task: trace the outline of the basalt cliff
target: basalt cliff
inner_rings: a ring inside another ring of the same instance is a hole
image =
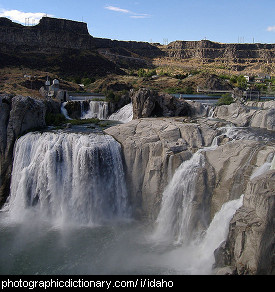
[[[204,63],[220,63],[244,65],[253,64],[265,64],[273,62],[275,57],[275,44],[223,44],[205,40],[199,41],[176,41],[167,45],[151,44],[146,42],[124,41],[120,41],[100,38],[96,38],[90,35],[86,23],[62,19],[43,17],[38,25],[34,26],[25,26],[14,23],[6,18],[0,18],[0,63],[2,67],[7,66],[26,66],[30,68],[36,68],[43,69],[47,71],[56,71],[65,75],[90,73],[90,75],[103,76],[109,73],[123,74],[125,69],[145,67],[149,67],[153,65],[155,59],[162,60],[170,59],[176,61],[193,60]],[[236,65],[235,69],[239,70]]]

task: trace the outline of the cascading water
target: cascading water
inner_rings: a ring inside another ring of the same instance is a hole
[[[97,118],[101,120],[106,120],[108,116],[108,102],[100,101],[90,101],[89,108],[88,112],[84,112],[82,109],[82,115],[81,119],[84,119]]]
[[[87,135],[70,133],[30,133],[20,138],[16,144],[11,186],[11,195],[4,209],[8,212],[11,219],[17,221],[23,220],[25,214],[29,211],[36,211],[39,217],[49,218],[54,221],[62,224],[69,222],[80,224],[98,224],[116,217],[124,217],[128,215],[127,200],[127,192],[124,177],[123,165],[121,159],[120,146],[111,136],[91,134]]]
[[[65,117],[66,119],[71,120],[71,118],[69,116],[67,111],[65,107],[67,103],[68,102],[64,102],[63,104],[62,102],[61,108],[61,112]]]
[[[204,235],[191,241],[188,245],[181,246],[163,255],[161,261],[166,263],[166,266],[181,274],[181,273],[195,275],[208,275],[212,273],[214,263],[215,263],[214,251],[225,241],[228,235],[230,222],[235,213],[243,204],[243,200],[244,196],[242,195],[239,199],[228,202],[224,204],[219,212],[217,212],[209,226],[205,232]]]
[[[214,150],[218,147],[217,141],[219,137],[215,137],[210,147],[206,147],[198,151],[192,156],[190,160],[184,161],[176,171],[171,181],[170,181],[163,194],[161,209],[156,222],[156,229],[152,237],[155,240],[162,242],[173,242],[176,244],[188,243],[192,238],[193,229],[192,227],[191,220],[194,202],[193,201],[196,193],[197,177],[200,169],[204,168],[205,158],[202,152]]]
[[[177,170],[168,186],[163,193],[163,200],[161,209],[157,221],[157,226],[153,238],[159,242],[162,241],[174,242],[178,244],[190,239],[192,231],[190,228],[190,220],[192,213],[192,209],[193,199],[195,195],[196,178],[198,174],[198,170],[203,166],[204,158],[200,152],[196,152],[190,160],[184,162]]]
[[[115,113],[111,115],[108,119],[109,120],[119,121],[123,123],[127,123],[133,120],[133,106],[131,102],[130,104],[129,104],[125,106]]]

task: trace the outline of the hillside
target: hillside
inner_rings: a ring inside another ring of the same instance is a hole
[[[25,93],[30,94],[36,88],[31,88],[22,79],[25,74],[44,76],[51,75],[56,78],[74,82],[73,89],[78,90],[78,85],[85,77],[96,82],[85,89],[101,91],[110,89],[116,91],[132,88],[149,87],[153,89],[166,90],[175,87],[190,88],[194,91],[199,84],[209,84],[214,88],[225,88],[229,86],[214,76],[221,75],[248,75],[262,73],[275,74],[274,60],[275,56],[275,44],[222,44],[205,40],[199,41],[176,41],[167,45],[153,44],[144,42],[120,41],[93,37],[89,33],[86,23],[62,19],[43,17],[37,26],[25,26],[17,24],[6,18],[0,18],[0,69],[1,73],[0,90],[6,92]],[[138,78],[138,72],[139,68],[154,69],[163,77],[156,79]],[[195,77],[183,79],[170,78],[178,74],[192,77],[193,73],[202,73]],[[17,83],[16,78],[19,71],[21,75]],[[35,95],[39,95],[36,90]]]

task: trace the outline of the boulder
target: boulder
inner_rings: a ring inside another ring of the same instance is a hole
[[[187,116],[191,116],[192,112],[190,105],[184,101],[167,94],[158,93],[152,90],[144,88],[140,88],[136,93],[132,92],[133,113],[134,119],[146,118],[151,117],[166,117]]]

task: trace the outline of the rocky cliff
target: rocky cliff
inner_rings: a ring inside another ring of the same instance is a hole
[[[145,42],[121,41],[99,38],[94,38],[89,34],[86,23],[61,19],[47,17],[43,17],[38,25],[34,26],[25,26],[11,22],[8,18],[0,18],[0,62],[2,66],[19,65],[40,69],[55,70],[64,74],[72,73],[77,70],[76,74],[87,73],[100,76],[110,73],[114,73],[123,74],[123,68],[133,68],[148,67],[152,66],[153,59],[158,58],[171,58],[175,60],[197,60],[205,62],[236,63],[266,63],[274,61],[275,53],[275,44],[225,44],[213,42],[205,40],[199,41],[179,41],[173,42],[166,46],[158,44],[150,44]]]
[[[274,243],[274,231],[275,195],[274,191],[275,179],[275,172],[274,170],[249,181],[245,194],[243,207],[238,210],[231,221],[229,229],[229,234],[227,239],[215,253],[216,259],[216,274],[223,274],[259,275],[274,274],[275,270]]]
[[[178,59],[195,59],[202,60],[210,62],[217,60],[224,62],[245,63],[246,62],[250,63],[259,62],[270,62],[274,61],[275,55],[275,44],[226,44],[213,42],[206,40],[200,41],[176,41],[171,43],[165,47],[163,49],[167,56]]]
[[[102,76],[108,73],[113,73],[124,74],[121,68],[132,66],[137,67],[146,65],[145,57],[149,57],[153,55],[158,55],[162,53],[158,48],[147,43],[139,42],[130,42],[116,41],[105,39],[94,38],[89,34],[86,23],[47,17],[43,17],[38,25],[34,26],[25,26],[14,23],[8,19],[4,18],[0,18],[0,60],[1,66],[20,65],[33,68],[42,69],[49,71],[55,70],[64,74],[86,74]]]
[[[231,223],[228,239],[216,252],[216,274],[257,274],[261,273],[268,274],[272,273],[274,262],[269,255],[274,253],[274,223],[272,219],[274,215],[274,170],[269,172],[263,171],[263,167],[268,168],[272,159],[275,155],[274,124],[273,119],[266,123],[253,124],[259,129],[231,127],[226,120],[209,118],[199,118],[189,121],[183,117],[181,118],[144,118],[133,120],[132,122],[107,129],[106,133],[110,134],[121,143],[125,159],[127,181],[131,197],[131,201],[136,218],[141,218],[154,222],[158,216],[161,206],[163,192],[182,162],[189,160],[198,149],[203,149],[204,163],[197,175],[197,181],[192,208],[192,214],[189,224],[198,232],[204,232],[214,216],[226,202],[240,198],[244,194],[244,205],[236,214]],[[243,107],[236,105],[244,120],[249,121],[248,127],[253,119],[249,107],[244,111]],[[267,116],[270,109],[268,104],[265,109],[260,107],[252,115]],[[228,111],[230,111],[230,106],[226,106]],[[267,127],[272,130],[266,131]],[[257,176],[264,172],[262,176]]]
[[[14,97],[6,95],[2,95],[0,98],[0,206],[4,203],[9,194],[10,180],[11,172],[12,170],[13,154],[14,145],[17,138],[24,134],[28,131],[33,129],[42,128],[45,126],[45,121],[46,105],[41,101],[36,100],[29,97],[17,96]]]

